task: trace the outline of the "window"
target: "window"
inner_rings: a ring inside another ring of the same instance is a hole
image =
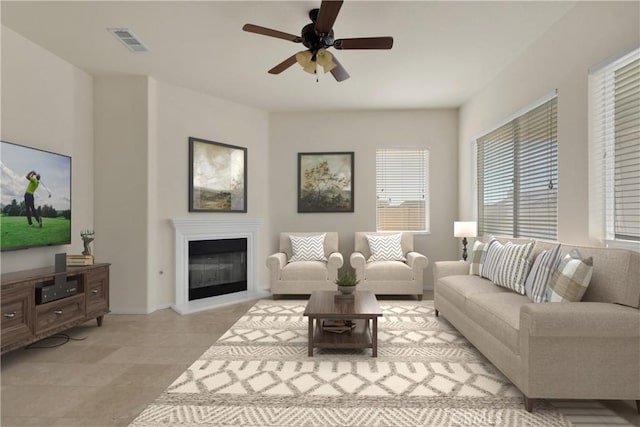
[[[596,239],[608,241],[633,242],[640,242],[640,48],[592,72],[589,76],[589,117],[590,185],[593,197],[590,203],[590,232]]]
[[[477,140],[478,226],[479,234],[492,234],[516,237],[526,237],[556,240],[557,236],[557,96],[519,116]]]
[[[421,148],[391,148],[376,150],[376,183],[377,191],[376,214],[376,226],[378,231],[429,231],[429,208],[428,175],[429,151]]]

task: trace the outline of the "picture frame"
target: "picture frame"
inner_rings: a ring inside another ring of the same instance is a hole
[[[247,148],[207,140],[193,137],[189,137],[189,212],[247,212]]]
[[[298,213],[305,213],[321,212],[325,213],[346,212],[354,212],[354,152],[307,152],[298,154]]]

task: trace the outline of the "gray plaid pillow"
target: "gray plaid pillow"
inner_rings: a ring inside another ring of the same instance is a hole
[[[470,270],[468,274],[481,276],[482,267],[489,245],[488,243],[484,243],[476,240],[473,245],[472,253],[470,261]]]
[[[586,291],[591,279],[593,271],[593,261],[592,257],[583,259],[578,251],[574,249],[562,259],[558,268],[553,274],[548,287],[547,298],[548,302],[576,302],[580,301]]]

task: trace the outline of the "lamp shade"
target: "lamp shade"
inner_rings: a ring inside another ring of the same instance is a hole
[[[302,51],[297,53],[295,57],[298,64],[303,67],[304,71],[305,71],[311,74],[315,74],[316,70],[316,63],[313,59],[313,54],[308,50]]]
[[[325,73],[330,71],[337,66],[333,61],[333,55],[325,49],[319,49],[317,53],[317,58],[316,60],[318,64],[322,66]]]
[[[477,233],[477,221],[454,221],[454,237],[476,237]]]

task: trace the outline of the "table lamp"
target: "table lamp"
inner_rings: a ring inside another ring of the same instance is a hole
[[[466,237],[476,237],[477,233],[477,221],[454,221],[454,237],[462,237],[463,249],[463,260],[466,261],[467,259],[467,249],[466,247],[468,242]]]

